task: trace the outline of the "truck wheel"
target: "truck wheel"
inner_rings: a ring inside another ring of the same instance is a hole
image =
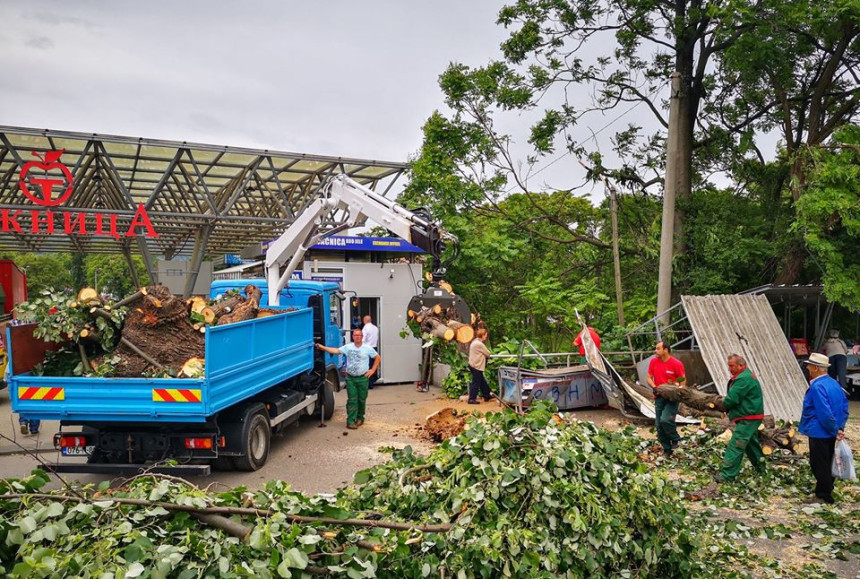
[[[337,370],[331,368],[326,375],[326,380],[331,388],[332,388],[333,392],[337,392],[341,390],[340,379]]]
[[[332,387],[327,381],[322,385],[321,399],[317,401],[317,409],[315,413],[317,415],[322,411],[324,420],[330,420],[334,414],[335,406],[335,395]]]
[[[247,407],[243,420],[241,441],[242,456],[234,457],[233,461],[236,468],[245,471],[255,471],[259,469],[266,463],[270,449],[271,435],[271,428],[269,418],[264,406],[260,403]]]

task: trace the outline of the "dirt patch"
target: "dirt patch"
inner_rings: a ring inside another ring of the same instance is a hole
[[[451,407],[447,407],[436,412],[427,417],[424,424],[424,433],[431,439],[435,441],[440,442],[454,437],[461,433],[465,430],[466,418],[462,413]]]

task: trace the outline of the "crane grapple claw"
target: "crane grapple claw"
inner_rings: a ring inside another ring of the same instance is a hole
[[[467,303],[460,297],[437,285],[431,285],[425,290],[423,294],[419,294],[412,297],[408,305],[408,310],[414,312],[418,312],[423,308],[434,309],[435,306],[439,305],[446,318],[467,324],[471,324],[471,312]]]

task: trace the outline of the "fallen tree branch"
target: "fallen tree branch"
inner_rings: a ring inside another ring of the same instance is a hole
[[[160,370],[164,370],[164,366],[159,363],[153,358],[131,342],[125,337],[120,337],[120,343],[124,345],[128,348],[133,352]]]
[[[408,475],[417,472],[424,470],[433,466],[429,464],[422,464],[408,469],[401,474],[399,478],[399,483],[401,487],[405,486],[405,480]]]
[[[130,505],[146,507],[160,507],[170,511],[175,511],[206,515],[242,515],[262,517],[268,517],[280,512],[270,509],[243,508],[237,507],[206,507],[202,508],[165,502],[154,502],[143,499],[123,498],[106,498],[92,500],[69,495],[54,495],[42,493],[10,493],[0,495],[0,500],[13,500],[27,498],[62,502],[67,501],[90,504],[100,502],[111,502],[120,505]],[[338,519],[326,517],[305,516],[281,513],[288,521],[299,523],[318,523],[331,525],[385,528],[395,530],[417,531],[425,533],[442,533],[450,531],[451,524],[423,525],[362,519]]]
[[[147,291],[145,287],[144,288],[140,288],[137,292],[125,298],[114,304],[112,307],[115,308],[123,307],[147,295]]]
[[[83,372],[88,373],[93,370],[87,357],[84,345],[78,342],[78,347],[79,353],[83,367]]]
[[[217,528],[238,539],[243,543],[247,540],[251,533],[252,529],[228,518],[215,514],[200,514],[194,513],[193,517],[206,525]]]
[[[54,476],[65,486],[67,490],[75,495],[74,500],[86,501],[85,497],[82,495],[64,479],[51,469],[50,465],[48,464],[38,456],[19,443],[15,440],[1,433],[0,434],[0,438],[8,441],[22,450],[26,454],[38,462],[46,473]]]

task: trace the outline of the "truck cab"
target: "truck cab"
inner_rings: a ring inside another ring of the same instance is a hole
[[[321,343],[329,347],[338,348],[344,345],[342,330],[342,301],[345,299],[337,283],[306,280],[292,280],[289,285],[281,290],[277,305],[273,308],[310,308],[314,310],[313,334],[315,343]],[[252,278],[241,280],[216,280],[211,283],[209,298],[215,299],[229,292],[241,292],[249,285],[255,286],[262,291],[261,308],[271,303],[268,294],[268,287],[265,279]],[[316,354],[322,361],[315,365],[315,370],[321,371],[331,383],[334,391],[340,391],[344,382],[339,362],[339,356],[317,351]]]

